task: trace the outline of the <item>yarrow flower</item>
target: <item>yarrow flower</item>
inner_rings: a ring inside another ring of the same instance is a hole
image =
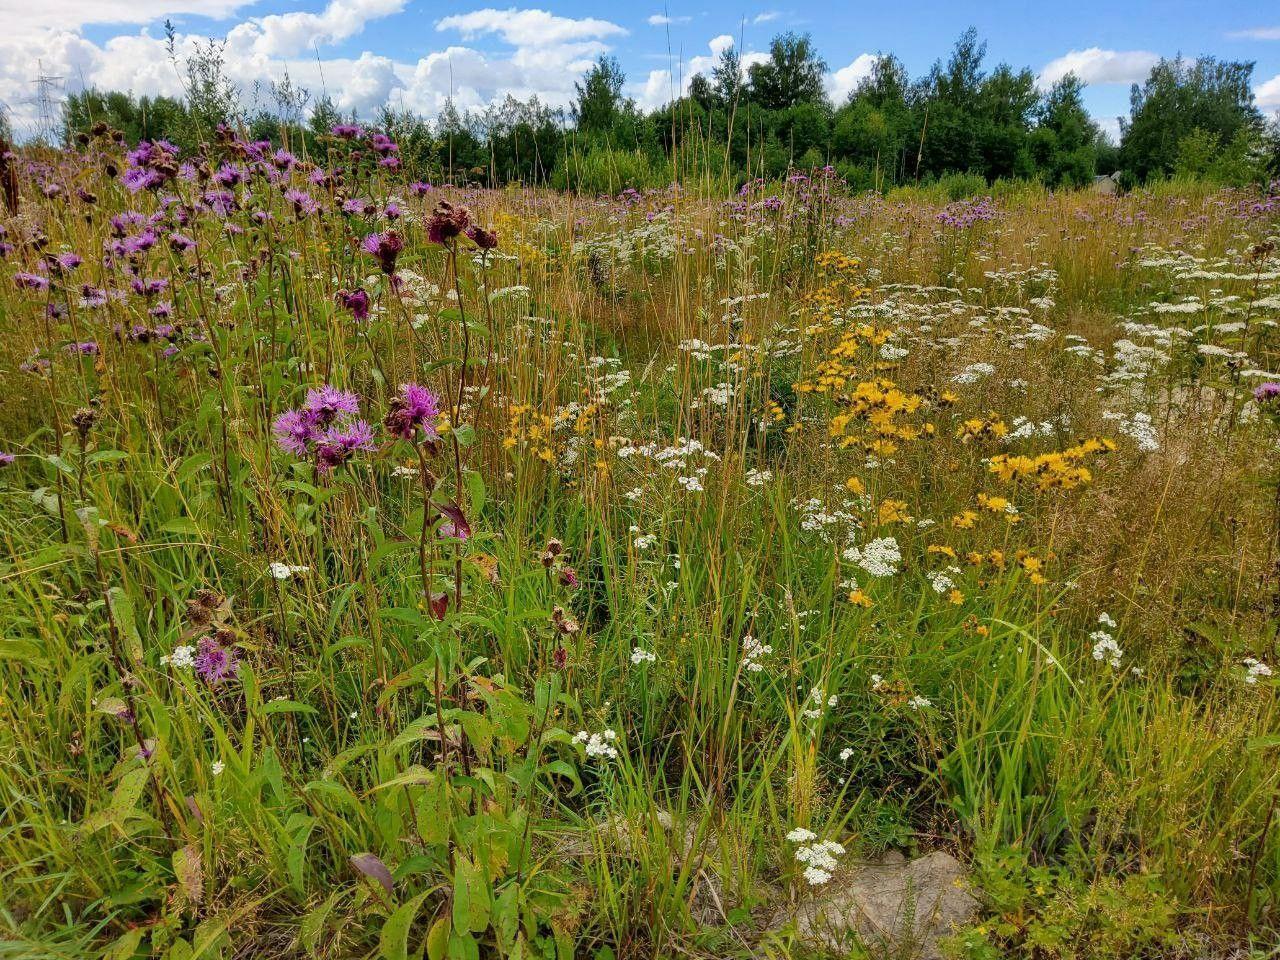
[[[614,745],[617,739],[616,731],[610,729],[606,729],[599,733],[591,733],[587,731],[580,731],[573,737],[573,743],[584,745],[586,757],[594,759],[612,760],[620,757],[618,751]]]
[[[653,663],[657,661],[657,655],[640,647],[634,647],[631,653],[630,658],[632,665],[638,665],[646,663]]]
[[[795,861],[805,865],[804,876],[807,883],[811,886],[819,886],[829,882],[838,866],[837,859],[845,853],[843,845],[831,840],[818,841],[815,833],[805,828],[795,828],[787,834],[786,839],[799,845],[794,854]]]
[[[1266,664],[1254,658],[1244,658],[1243,664],[1247,670],[1243,681],[1247,684],[1254,685],[1258,683],[1259,678],[1270,677],[1273,673],[1272,669]]]

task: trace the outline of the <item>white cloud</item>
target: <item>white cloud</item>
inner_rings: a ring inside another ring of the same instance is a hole
[[[466,14],[446,16],[436,23],[437,31],[457,30],[466,39],[471,39],[483,34],[496,33],[513,47],[545,47],[571,42],[627,34],[624,28],[609,21],[593,18],[575,19],[556,15],[540,9],[518,10],[514,8],[503,10],[487,8]]]
[[[1147,78],[1151,69],[1160,60],[1159,55],[1148,51],[1116,51],[1093,47],[1083,50],[1073,50],[1045,65],[1038,77],[1037,84],[1045,89],[1072,72],[1085,84],[1125,84],[1141,82]]]
[[[1254,92],[1258,107],[1265,111],[1280,111],[1280,73],[1255,88]]]
[[[708,40],[709,54],[694,56],[678,65],[681,82],[677,91],[672,71],[668,69],[651,70],[644,83],[633,89],[632,94],[642,108],[652,110],[664,106],[677,96],[682,96],[688,92],[694,76],[701,74],[709,76],[724,50],[736,45],[734,38],[727,33]],[[765,53],[748,51],[740,54],[740,63],[744,78],[750,65],[767,61],[770,57]]]
[[[1232,39],[1247,39],[1269,41],[1280,40],[1280,27],[1259,27],[1229,32],[1227,36]]]
[[[687,23],[693,19],[689,16],[679,16],[673,17],[663,14],[653,14],[648,17],[647,21],[650,26],[662,26]]]
[[[86,25],[118,24],[135,25],[149,23],[165,17],[179,17],[190,14],[219,19],[228,17],[256,0],[42,0],[36,3],[25,0],[0,0],[0,19],[5,25],[5,37],[50,31],[75,31]]]
[[[331,0],[320,13],[294,12],[251,18],[233,28],[227,36],[228,46],[245,54],[273,57],[295,57],[319,45],[339,42],[360,34],[369,21],[399,13],[408,0]]]
[[[861,80],[871,75],[878,58],[876,54],[862,53],[846,66],[827,75],[825,85],[827,94],[836,105],[841,104],[855,88]]]
[[[782,16],[780,12],[771,10],[762,12],[756,15],[752,20],[753,25],[757,25],[776,20]]]

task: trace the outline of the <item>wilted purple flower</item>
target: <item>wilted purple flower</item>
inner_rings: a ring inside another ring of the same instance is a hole
[[[470,216],[466,207],[456,207],[447,200],[440,200],[428,220],[428,239],[433,243],[444,244],[460,235],[470,224]]]
[[[391,434],[401,439],[412,440],[420,428],[428,441],[433,441],[439,437],[435,421],[439,414],[439,401],[437,395],[423,386],[413,383],[402,384],[400,394],[392,398],[383,424]]]
[[[404,250],[404,242],[400,235],[394,230],[388,230],[383,232],[370,234],[361,243],[362,250],[378,259],[382,272],[389,275],[394,273],[398,256]]]
[[[356,320],[367,320],[370,312],[370,299],[366,291],[362,289],[356,289],[355,291],[339,290],[337,294],[337,298],[342,307],[350,311]]]
[[[209,685],[216,686],[225,680],[237,676],[239,665],[237,652],[233,647],[224,647],[216,640],[210,637],[204,637],[199,641],[197,654],[194,659],[194,669]]]
[[[498,246],[499,240],[496,230],[486,229],[476,224],[472,224],[467,227],[466,234],[471,241],[480,249],[485,251],[494,249]]]

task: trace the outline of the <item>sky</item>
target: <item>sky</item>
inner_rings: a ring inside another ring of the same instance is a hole
[[[36,133],[64,94],[89,86],[148,94],[181,95],[180,75],[166,53],[163,23],[173,20],[180,52],[210,36],[225,41],[226,67],[247,100],[285,73],[313,97],[328,94],[340,108],[368,116],[385,102],[433,117],[451,95],[460,108],[480,108],[511,93],[522,100],[534,94],[552,106],[566,106],[573,98],[575,80],[602,54],[616,55],[628,77],[626,93],[647,109],[662,105],[711,67],[722,48],[736,44],[747,63],[764,57],[771,37],[783,31],[809,32],[828,67],[827,90],[838,103],[869,71],[878,53],[895,53],[915,78],[947,55],[956,38],[971,25],[987,43],[987,67],[1003,62],[1032,68],[1043,86],[1072,70],[1087,83],[1086,107],[1113,136],[1119,115],[1127,114],[1129,84],[1143,80],[1158,57],[1207,55],[1255,61],[1254,88],[1259,106],[1269,115],[1280,111],[1280,5],[1236,0],[1083,0],[1057,5],[1019,0],[920,0],[904,5],[856,0],[813,0],[802,6],[769,6],[770,0],[704,0],[686,3],[656,0],[609,4],[579,0],[545,0],[539,5],[501,7],[409,0],[0,0],[0,102],[20,136]]]

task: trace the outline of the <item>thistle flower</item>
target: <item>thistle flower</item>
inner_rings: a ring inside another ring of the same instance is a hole
[[[1276,382],[1264,382],[1254,389],[1253,394],[1255,401],[1262,403],[1268,402],[1280,397],[1280,383]]]
[[[496,230],[486,229],[475,224],[470,224],[466,230],[466,235],[479,249],[487,251],[494,249],[498,246],[499,240]]]
[[[273,423],[273,432],[280,447],[287,452],[299,457],[306,456],[310,447],[319,437],[313,417],[308,412],[300,410],[290,410],[277,416]]]
[[[327,427],[343,414],[357,415],[359,411],[359,399],[354,393],[342,391],[328,384],[308,390],[302,409],[312,416],[313,425],[322,428]]]

